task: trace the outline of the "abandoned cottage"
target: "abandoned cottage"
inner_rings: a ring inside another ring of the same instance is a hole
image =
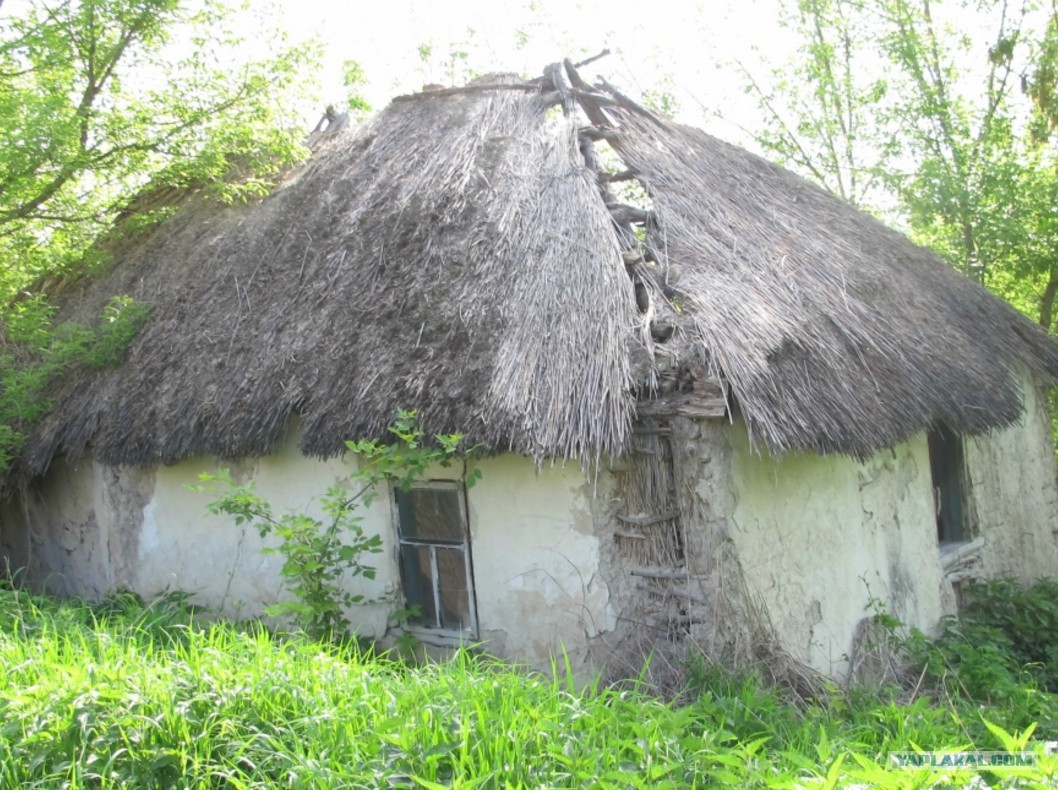
[[[466,488],[464,467],[433,471],[407,494],[379,496],[367,510],[365,526],[383,538],[376,579],[349,582],[376,601],[353,614],[362,635],[384,637],[392,610],[415,604],[422,614],[404,626],[428,643],[478,642],[495,653],[542,666],[564,648],[575,667],[632,671],[659,645],[736,659],[776,651],[835,678],[857,671],[873,600],[908,624],[928,630],[956,606],[958,584],[967,577],[1058,575],[1055,467],[1044,393],[1058,371],[1058,349],[1043,330],[920,247],[819,188],[750,153],[642,109],[605,83],[589,87],[572,67],[559,64],[535,81],[501,78],[400,98],[361,129],[322,135],[310,160],[256,205],[221,207],[194,199],[152,230],[123,241],[108,276],[72,287],[62,296],[61,319],[91,321],[115,293],[149,306],[151,315],[116,368],[76,372],[55,385],[53,409],[31,436],[1,514],[0,551],[31,583],[56,592],[98,597],[121,587],[149,596],[180,589],[218,612],[249,617],[283,596],[278,556],[262,554],[257,532],[206,512],[207,499],[187,489],[201,473],[228,467],[282,510],[312,510],[317,495],[355,468],[344,439],[384,436],[398,409],[414,409],[428,434],[459,432],[483,448],[478,485]]]

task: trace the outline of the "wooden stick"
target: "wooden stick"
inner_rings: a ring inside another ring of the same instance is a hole
[[[577,69],[590,64],[598,60],[611,54],[611,51],[607,48],[605,48],[597,54],[575,64],[573,64],[573,68]],[[567,58],[564,62],[569,67],[569,62]]]
[[[460,94],[469,94],[490,91],[496,91],[509,90],[527,92],[540,92],[540,86],[535,84],[518,83],[520,84],[491,84],[471,85],[441,89],[397,96],[391,101],[396,102],[402,102],[427,98]]]
[[[603,110],[601,106],[588,97],[595,93],[587,83],[583,80],[570,60],[566,58],[564,65],[571,84],[573,88],[582,91],[585,95],[577,97],[581,107],[592,123],[599,127],[613,127],[612,121]]]
[[[619,106],[619,102],[607,95],[588,90],[577,88],[570,88],[570,94],[578,99],[589,101],[601,106]]]
[[[564,114],[568,117],[572,115],[576,111],[577,102],[562,65],[561,63],[548,64],[544,72],[545,79],[549,80],[555,89],[561,95]]]
[[[652,435],[671,435],[672,431],[671,427],[653,427],[639,426],[632,429],[633,434]]]
[[[679,517],[679,511],[671,511],[662,514],[652,515],[616,515],[617,519],[624,523],[631,524],[642,527],[648,526],[677,518]]]
[[[607,208],[616,222],[623,223],[647,224],[653,221],[653,213],[647,210],[626,204],[608,203]]]
[[[708,601],[701,597],[681,588],[664,588],[646,584],[638,584],[637,589],[662,596],[677,597],[684,599],[690,602],[705,606],[708,606]]]
[[[601,140],[614,140],[619,136],[616,130],[598,126],[589,126],[578,129],[578,135],[594,142]]]
[[[644,578],[678,580],[688,580],[694,577],[686,571],[665,570],[646,568],[635,568],[630,571],[630,575]]]

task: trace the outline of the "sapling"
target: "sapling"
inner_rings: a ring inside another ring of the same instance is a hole
[[[367,561],[368,556],[382,552],[382,536],[364,531],[362,509],[370,506],[381,491],[396,485],[406,491],[434,465],[449,466],[456,461],[466,461],[476,448],[463,448],[461,434],[437,435],[435,444],[426,441],[415,411],[402,409],[388,431],[396,439],[388,444],[375,439],[346,441],[347,449],[360,457],[357,467],[345,480],[330,487],[319,499],[324,518],[316,518],[302,511],[276,514],[271,504],[256,492],[255,481],[240,485],[232,479],[229,469],[199,476],[200,484],[191,489],[221,495],[207,506],[211,513],[232,515],[237,525],[248,524],[256,528],[261,537],[276,536],[278,544],[265,547],[262,551],[284,557],[280,573],[294,599],[277,602],[264,609],[269,616],[289,618],[314,639],[341,640],[354,631],[345,613],[352,607],[381,600],[350,592],[345,583],[356,576],[374,581],[377,569]],[[468,487],[481,478],[479,469],[465,476]]]

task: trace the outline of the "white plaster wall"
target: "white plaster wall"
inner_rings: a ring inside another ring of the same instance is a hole
[[[792,455],[779,460],[751,453],[742,423],[726,429],[731,446],[730,495],[719,509],[730,514],[730,535],[749,588],[767,610],[776,633],[793,656],[830,675],[841,676],[856,628],[874,597],[906,624],[930,630],[955,602],[940,572],[925,435],[859,464],[847,458]],[[202,472],[215,472],[218,464],[205,458],[148,471],[109,468],[90,461],[60,462],[19,502],[9,503],[4,512],[5,544],[24,545],[32,579],[57,591],[98,597],[118,588],[131,589],[148,598],[168,590],[191,591],[199,602],[225,615],[254,616],[283,595],[279,573],[281,556],[261,554],[262,541],[255,530],[207,513],[208,496],[188,490]],[[545,669],[560,645],[568,651],[575,669],[590,668],[592,640],[617,628],[617,606],[595,520],[603,517],[595,497],[608,481],[593,479],[575,465],[546,467],[537,473],[529,459],[510,455],[479,461],[484,477],[467,495],[479,630],[487,649]],[[978,532],[986,538],[986,573],[1012,573],[1027,579],[1058,573],[1054,468],[1044,405],[1028,391],[1026,421],[1010,430],[966,443]],[[273,456],[232,465],[236,479],[253,481],[278,512],[318,509],[313,498],[355,469],[355,458],[322,462],[301,457],[292,436]],[[381,495],[364,515],[366,530],[383,536],[383,553],[371,557],[378,579],[354,581],[357,592],[389,601],[357,610],[355,620],[364,636],[382,636],[398,597],[399,578],[391,498]],[[427,479],[454,479],[464,470],[429,469]],[[16,534],[28,524],[28,541]]]
[[[206,506],[216,496],[191,490],[202,473],[216,473],[221,466],[229,466],[237,482],[255,481],[257,492],[270,502],[275,513],[304,512],[323,517],[317,497],[355,469],[355,458],[323,462],[302,457],[292,436],[275,455],[233,464],[219,464],[210,459],[196,459],[152,470],[116,469],[85,459],[75,462],[59,461],[17,504],[8,504],[3,517],[8,529],[22,529],[28,534],[26,563],[30,581],[57,593],[99,598],[116,589],[129,589],[148,599],[169,591],[189,592],[196,602],[221,615],[239,617],[259,616],[266,606],[287,597],[279,573],[283,557],[261,552],[267,543],[254,527],[236,524],[231,517],[210,514]],[[378,570],[376,580],[354,579],[347,585],[351,591],[387,602],[360,608],[355,615],[358,631],[366,636],[383,636],[399,584],[389,498],[380,497],[362,513],[365,532],[382,535],[384,551],[364,558]]]
[[[482,462],[483,479],[468,492],[480,635],[490,651],[545,668],[558,647],[565,647],[574,669],[583,669],[588,662],[588,645],[592,638],[615,627],[616,616],[607,584],[600,569],[600,548],[591,508],[594,482],[576,465],[544,467],[537,475],[530,459],[509,454]]]
[[[792,454],[777,460],[750,451],[744,424],[732,425],[732,487],[735,499],[731,533],[750,590],[760,598],[784,647],[796,658],[831,676],[844,676],[857,624],[872,613],[867,609],[872,598],[883,601],[887,611],[908,625],[930,631],[953,604],[949,586],[943,581],[939,561],[927,449],[924,434],[891,450],[881,451],[864,464],[841,456],[827,457]]]
[[[167,591],[187,591],[198,603],[226,616],[258,616],[267,605],[285,597],[280,575],[282,556],[261,553],[266,544],[252,527],[206,512],[211,496],[190,490],[202,472],[215,473],[220,465],[209,459],[195,459],[150,471],[115,470],[88,460],[73,464],[58,463],[18,515],[33,536],[29,562],[34,580],[49,580],[53,591],[97,598],[117,588],[131,589],[148,599]],[[564,646],[576,670],[588,666],[588,641],[615,626],[609,591],[599,571],[600,549],[592,513],[592,483],[577,466],[544,467],[538,474],[529,459],[509,455],[479,461],[483,478],[467,492],[467,499],[480,638],[488,650],[545,669]],[[275,512],[297,511],[320,514],[317,496],[355,469],[355,457],[323,462],[302,457],[292,435],[277,454],[228,466],[237,482],[255,481],[257,492],[271,503]],[[392,499],[382,494],[362,513],[365,532],[383,536],[383,552],[366,558],[377,570],[376,580],[352,579],[349,589],[384,602],[358,608],[349,615],[361,636],[380,637],[386,634],[388,615],[401,604]],[[463,468],[430,468],[423,479],[459,479]]]
[[[284,558],[261,552],[266,545],[276,545],[275,538],[262,539],[254,526],[236,525],[231,517],[210,515],[205,508],[213,497],[190,490],[202,472],[214,473],[220,465],[205,459],[195,459],[156,470],[153,494],[143,509],[130,588],[146,596],[165,590],[180,590],[192,593],[196,601],[228,616],[255,616],[261,614],[265,606],[287,598],[279,572]],[[321,461],[301,456],[292,437],[276,454],[236,464],[227,464],[237,482],[255,482],[257,492],[271,504],[274,513],[304,512],[325,520],[317,497],[355,469],[355,458]],[[358,608],[354,621],[361,636],[382,637],[399,578],[394,556],[389,501],[381,496],[362,513],[364,532],[383,536],[383,553],[364,556],[364,562],[377,568],[376,580],[351,579],[346,586],[353,592],[386,602]]]
[[[1009,575],[1028,583],[1042,576],[1058,578],[1058,491],[1056,487],[1055,459],[1049,418],[1043,394],[1026,379],[1023,388],[1025,414],[1019,423],[1006,430],[970,439],[965,444],[975,522],[974,534],[986,540],[981,556],[981,570],[986,577]]]

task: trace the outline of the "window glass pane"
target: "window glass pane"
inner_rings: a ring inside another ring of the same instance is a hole
[[[441,624],[443,628],[454,630],[470,630],[472,627],[464,550],[458,548],[436,548],[437,558],[439,593],[441,608]]]
[[[935,501],[939,542],[961,542],[966,539],[966,487],[964,483],[964,465],[961,439],[943,425],[928,432],[928,446]]]
[[[419,606],[420,616],[408,618],[411,624],[436,627],[437,623],[434,596],[434,582],[430,554],[432,549],[428,546],[404,545],[400,549],[401,572],[406,604],[408,608]]]
[[[456,490],[439,488],[418,488],[408,491],[397,490],[396,495],[401,535],[405,538],[446,542],[462,543],[464,539],[463,516],[459,494]]]

